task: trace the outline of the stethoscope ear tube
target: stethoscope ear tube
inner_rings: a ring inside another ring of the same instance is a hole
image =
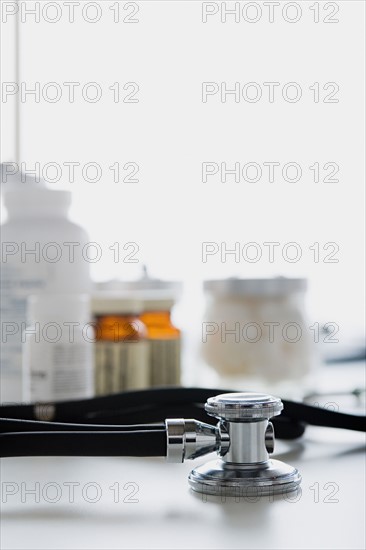
[[[274,478],[282,485],[287,483],[288,474],[295,485],[301,482],[297,471],[278,461],[273,463],[268,460],[274,448],[274,425],[278,437],[285,439],[294,439],[302,435],[307,424],[365,431],[364,417],[335,412],[281,399],[270,395],[251,392],[226,392],[196,388],[169,388],[125,393],[95,399],[23,406],[1,406],[0,411],[5,417],[0,419],[0,457],[44,456],[166,456],[168,461],[182,462],[215,451],[221,456],[219,462],[211,465],[216,483],[223,483],[226,488],[230,486],[230,465],[235,464],[236,476],[241,480],[239,484],[257,483],[255,472],[259,464],[265,465],[265,482],[272,486]],[[194,490],[199,490],[201,483],[209,490],[211,475],[205,467],[192,471],[190,481]]]
[[[300,437],[304,434],[306,428],[306,424],[300,420],[296,420],[287,417],[282,414],[280,417],[273,418],[272,421],[276,434],[276,438],[286,440],[292,440],[296,439]]]
[[[126,392],[90,399],[26,405],[0,405],[0,416],[5,419],[42,420],[63,423],[71,423],[102,425],[120,425],[162,423],[167,418],[195,418],[200,421],[213,424],[215,420],[208,416],[203,408],[208,398],[225,393],[231,390],[217,389],[170,387]],[[366,431],[365,417],[326,410],[305,404],[287,400],[283,400],[284,409],[282,415],[273,419],[277,437],[284,439],[294,439],[302,435],[307,424],[313,425],[347,429],[359,431]]]
[[[283,412],[283,416],[291,419],[295,421],[300,421],[306,424],[317,426],[346,429],[355,431],[366,432],[366,423],[364,415],[354,415],[330,410],[316,406],[312,406],[302,403],[295,402],[287,400],[282,400],[284,407]]]

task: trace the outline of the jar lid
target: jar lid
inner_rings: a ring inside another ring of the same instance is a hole
[[[145,290],[150,291],[154,290],[169,291],[171,296],[176,293],[180,292],[182,288],[182,283],[177,281],[168,281],[157,279],[149,279],[142,279],[127,281],[116,279],[114,279],[102,282],[96,283],[97,290],[110,291],[141,291]]]
[[[299,291],[305,291],[307,288],[307,280],[302,278],[297,278],[275,277],[277,278],[257,279],[247,279],[231,278],[219,280],[212,280],[204,281],[204,290],[213,294],[224,296],[232,295],[241,296],[273,296],[284,295]]]
[[[94,293],[91,300],[91,310],[94,315],[103,315],[114,314],[118,315],[131,314],[140,314],[144,308],[141,300],[128,296],[124,296],[119,293],[104,291],[105,292]]]
[[[169,311],[173,308],[175,304],[175,300],[170,290],[145,290],[143,291],[137,291],[133,294],[139,297],[143,303],[143,312],[162,311]]]
[[[147,267],[143,266],[142,276],[139,279],[135,280],[126,281],[118,279],[114,279],[107,281],[96,283],[97,290],[120,291],[128,292],[133,291],[165,291],[171,293],[168,295],[172,298],[178,297],[182,290],[182,283],[178,281],[169,281],[151,277],[148,273]]]

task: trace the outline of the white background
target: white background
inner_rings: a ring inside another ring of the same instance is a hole
[[[30,12],[36,2],[20,2],[20,81],[28,90],[38,82],[42,90],[49,81],[59,83],[64,94],[56,104],[27,94],[20,108],[20,159],[29,170],[39,161],[41,168],[53,161],[63,167],[60,181],[53,186],[73,189],[72,217],[88,229],[91,240],[101,244],[104,256],[91,267],[95,280],[136,277],[146,262],[152,275],[186,281],[185,311],[194,310],[201,281],[207,278],[286,275],[310,278],[309,302],[311,321],[337,322],[345,333],[360,329],[363,317],[364,185],[363,155],[364,151],[364,3],[360,1],[282,3],[274,8],[274,21],[269,23],[269,7],[262,2],[240,2],[240,9],[248,9],[237,24],[232,14],[222,23],[219,3],[212,3],[210,8],[220,10],[204,23],[202,2],[138,2],[137,23],[122,22],[135,7],[120,1],[120,22],[113,23],[115,2],[96,2],[100,14],[83,0],[75,8],[75,22],[69,22],[70,12],[64,2],[42,3],[39,23]],[[260,182],[235,182],[232,175],[222,184],[218,175],[202,183],[202,162],[261,163],[264,172]],[[202,102],[202,82],[226,82],[228,88],[250,82],[260,84],[263,94],[259,102],[235,101],[232,94],[222,103],[219,93]],[[223,263],[219,253],[202,262],[202,242],[226,243],[227,249],[253,241],[262,246],[263,256],[256,264],[229,255]],[[302,178],[296,183],[286,182],[277,171],[275,182],[269,183],[263,162],[297,162],[302,168]],[[3,53],[2,81],[14,82],[12,28],[16,16],[6,16],[2,26],[9,55]],[[76,169],[76,182],[70,183],[66,162],[99,163],[104,174],[98,183],[84,181],[80,168]],[[138,264],[114,263],[110,245],[134,241],[139,247]],[[115,163],[137,162],[139,183],[114,183],[109,167]],[[334,162],[339,166],[338,183],[315,183],[309,166]],[[138,83],[137,103],[114,103],[110,86],[118,82],[122,88],[127,81]],[[104,95],[96,104],[83,100],[80,89],[89,82],[98,82]],[[281,251],[284,244],[294,241],[301,245],[302,257],[296,264],[283,260]],[[3,161],[15,161],[11,124],[3,127]],[[302,90],[302,98],[295,104],[282,99],[282,86],[296,81]],[[338,263],[324,263],[323,245],[331,241],[339,245]],[[331,81],[339,85],[338,103],[323,103],[326,92],[321,88]],[[4,122],[8,122],[18,96],[3,99]],[[79,82],[74,103],[70,103],[64,82]],[[267,241],[280,243],[273,264],[268,261]],[[268,89],[263,82],[279,82],[273,103],[268,102]],[[320,243],[321,261],[315,264],[313,252],[308,248],[316,242]],[[320,83],[320,102],[314,103],[313,82]],[[83,12],[89,19],[100,18],[97,23],[86,22]],[[314,22],[316,6],[319,10],[319,23]],[[339,22],[324,23],[325,18]],[[50,24],[46,19],[60,19]]]

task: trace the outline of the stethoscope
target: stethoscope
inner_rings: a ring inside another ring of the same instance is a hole
[[[221,390],[194,388],[165,388],[127,392],[86,400],[24,405],[1,405],[0,410],[0,457],[48,456],[149,456],[166,457],[168,462],[182,462],[216,452],[219,457],[193,469],[189,476],[189,484],[194,491],[206,494],[237,496],[255,489],[259,495],[278,494],[295,490],[302,481],[297,469],[281,461],[270,458],[274,450],[275,430],[280,439],[294,439],[303,435],[306,424],[362,431],[366,431],[365,416],[342,413],[255,392],[225,392]]]

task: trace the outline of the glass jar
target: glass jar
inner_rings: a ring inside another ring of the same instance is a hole
[[[205,281],[204,286],[207,297],[207,306],[202,327],[202,354],[207,363],[222,376],[231,376],[258,377],[271,382],[301,378],[310,371],[313,361],[313,348],[311,340],[311,331],[306,322],[304,299],[307,284],[305,279],[289,279],[280,277],[269,279],[232,279]]]

